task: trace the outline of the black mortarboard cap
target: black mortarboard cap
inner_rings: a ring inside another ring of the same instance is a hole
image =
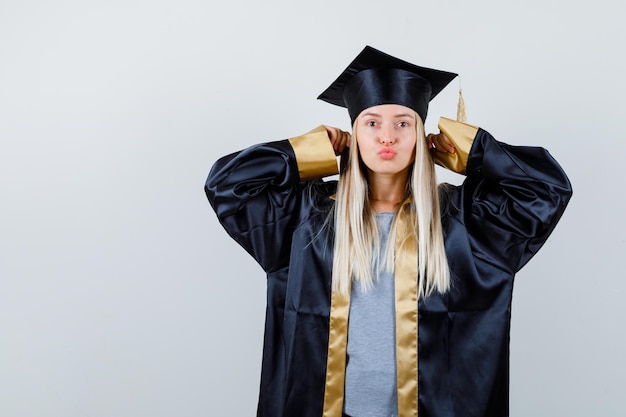
[[[450,82],[455,78],[458,74],[418,66],[394,57],[367,45],[363,50],[344,71],[318,98],[329,103],[347,108],[352,122],[364,109],[381,104],[398,104],[414,109],[425,122],[429,102]]]

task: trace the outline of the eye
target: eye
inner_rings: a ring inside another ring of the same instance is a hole
[[[400,121],[398,124],[399,127],[409,127],[409,123],[406,121]]]
[[[369,127],[375,127],[377,125],[376,121],[372,120],[370,120],[366,122],[366,125]]]

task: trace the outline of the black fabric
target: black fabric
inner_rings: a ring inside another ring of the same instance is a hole
[[[429,101],[432,90],[430,83],[425,79],[407,71],[396,69],[373,69],[362,71],[353,76],[344,89],[344,101],[349,112],[352,123],[364,109],[383,104],[399,104],[415,110],[420,116],[423,122],[426,119]]]
[[[514,275],[540,248],[553,230],[572,194],[568,178],[548,152],[541,148],[515,147],[496,141],[487,131],[479,130],[469,156],[466,179],[461,187],[446,186],[444,202],[445,247],[453,277],[452,289],[444,295],[438,294],[419,301],[419,416],[424,417],[508,417],[509,399],[509,332]],[[267,311],[258,416],[273,417],[322,417],[329,324],[333,232],[327,221],[331,209],[334,184],[320,181],[300,183],[294,153],[287,140],[255,146],[220,160],[213,166],[206,183],[205,191],[221,222],[229,234],[255,258],[267,273]]]
[[[318,98],[327,102],[343,107],[347,107],[352,123],[364,109],[381,104],[399,104],[415,110],[420,116],[422,121],[426,120],[428,104],[457,74],[449,72],[418,66],[387,54],[367,45],[340,75]]]

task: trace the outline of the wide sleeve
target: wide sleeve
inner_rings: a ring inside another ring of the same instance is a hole
[[[561,217],[572,195],[571,185],[564,171],[547,150],[538,147],[513,146],[498,141],[485,130],[446,119],[443,123],[447,128],[446,136],[455,135],[454,144],[470,151],[461,151],[457,168],[467,176],[460,189],[458,204],[473,247],[474,253],[488,263],[512,273],[517,272],[539,249],[545,242]]]
[[[266,272],[271,272],[288,265],[292,233],[300,213],[301,204],[302,182],[338,173],[335,155],[324,127],[320,126],[307,134],[286,140],[259,144],[219,159],[212,168],[205,184],[205,192],[222,225],[231,237],[252,255]]]
[[[441,117],[438,124],[440,131],[445,134],[457,150],[453,153],[448,153],[436,152],[434,157],[436,163],[456,173],[465,174],[468,159],[471,148],[479,128],[463,122],[459,122],[445,117]]]

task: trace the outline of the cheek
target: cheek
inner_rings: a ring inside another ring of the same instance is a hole
[[[411,142],[413,143],[407,144],[405,148],[407,153],[411,155],[411,160],[412,162],[415,158],[416,148],[416,144],[415,142]]]
[[[366,156],[374,147],[371,142],[371,141],[366,140],[366,138],[357,138],[356,142],[358,153],[361,157]]]
[[[416,148],[416,146],[418,146],[417,142],[415,138],[412,138],[410,141],[410,145],[408,146],[410,149],[410,151],[413,156],[413,158],[415,158]]]
[[[414,163],[415,161],[415,147],[413,147],[410,152],[410,163]]]

